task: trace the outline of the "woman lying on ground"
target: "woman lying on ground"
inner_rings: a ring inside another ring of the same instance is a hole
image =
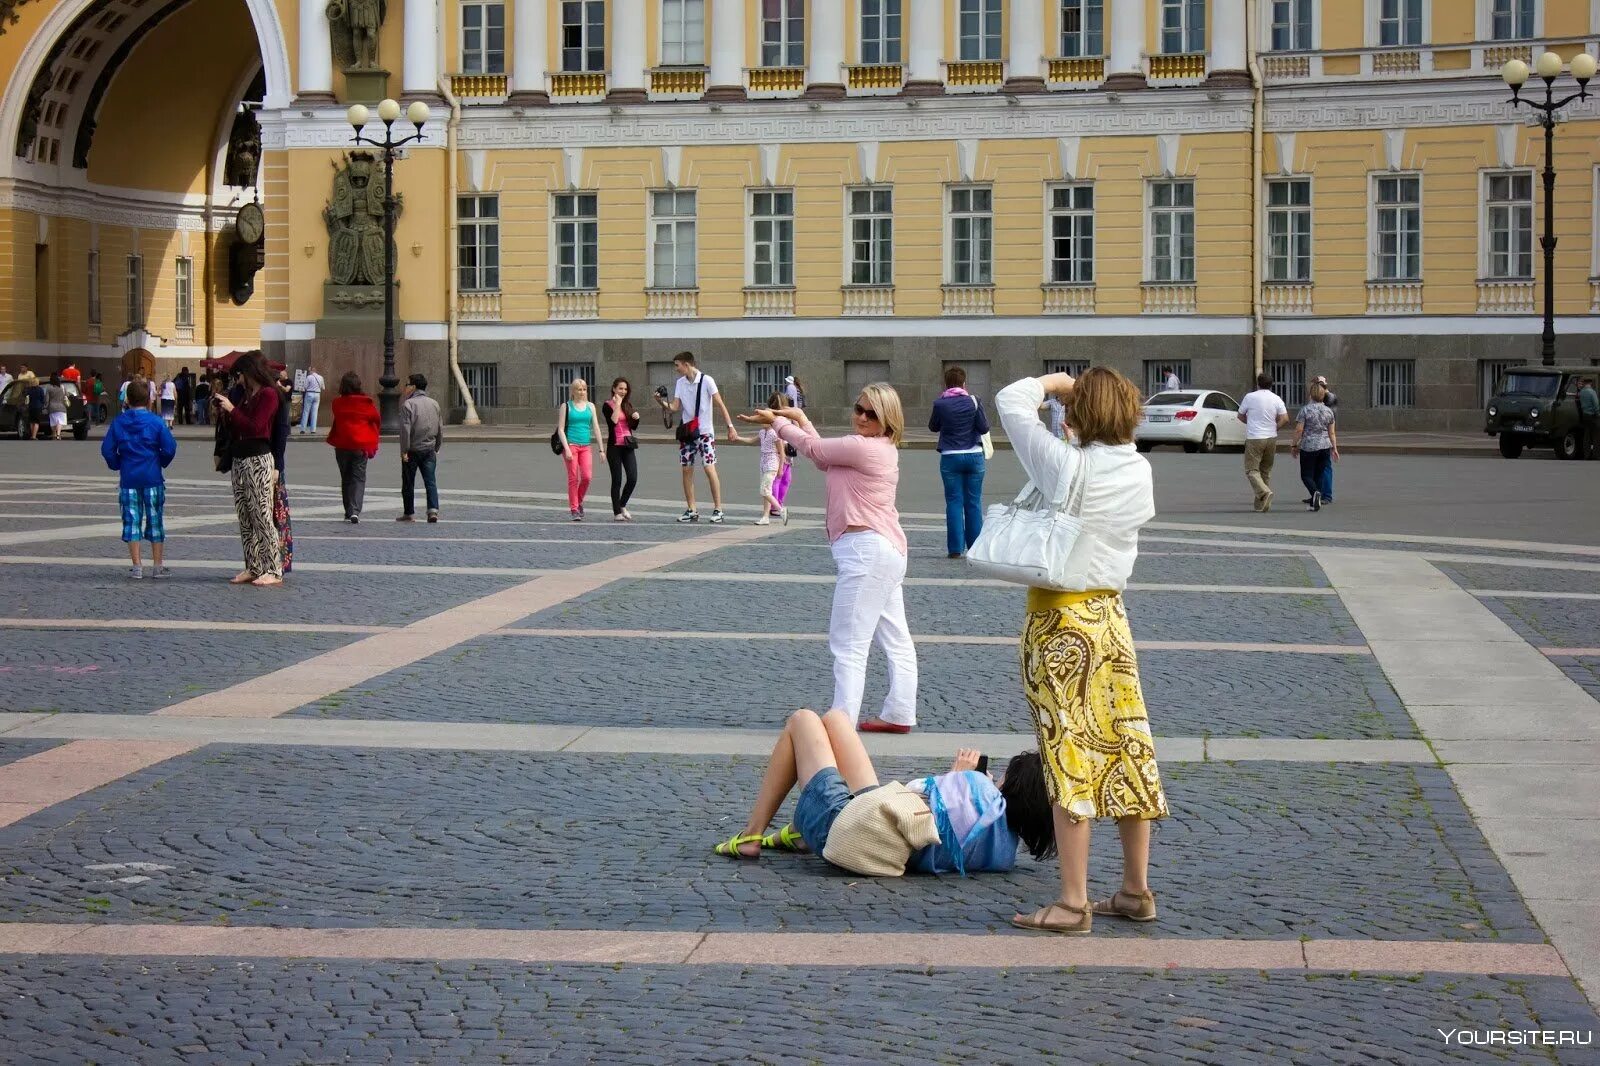
[[[999,783],[977,770],[978,751],[960,750],[949,771],[904,784],[880,784],[875,769],[848,715],[839,708],[820,716],[808,709],[794,712],[774,748],[746,828],[714,849],[729,858],[756,859],[763,848],[817,853],[833,865],[867,876],[901,876],[908,868],[921,873],[1004,871],[1013,869],[1019,842],[1037,859],[1047,858],[1054,850],[1052,814],[1039,755],[1035,751],[1013,757]],[[764,835],[791,788],[801,787],[793,823],[769,835]]]

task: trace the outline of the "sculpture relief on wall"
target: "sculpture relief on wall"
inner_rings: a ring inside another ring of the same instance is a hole
[[[256,184],[261,148],[261,129],[253,108],[244,105],[235,115],[230,133],[224,168],[224,180],[226,184],[238,187],[250,187]]]
[[[378,71],[378,35],[386,15],[386,0],[330,0],[326,8],[326,15],[330,23],[333,58],[348,71]]]

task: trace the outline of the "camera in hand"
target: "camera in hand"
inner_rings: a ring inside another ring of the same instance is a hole
[[[975,770],[980,773],[988,773],[989,759],[988,754],[980,754],[978,758]]]

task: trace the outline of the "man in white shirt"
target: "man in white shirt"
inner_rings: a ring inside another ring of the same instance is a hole
[[[1260,512],[1270,511],[1273,492],[1269,484],[1275,457],[1278,432],[1289,420],[1287,409],[1281,398],[1272,389],[1273,379],[1264,372],[1257,375],[1257,389],[1245,396],[1240,405],[1238,419],[1247,425],[1247,440],[1244,463],[1246,475],[1254,493],[1254,510]]]
[[[721,505],[721,487],[716,465],[714,410],[719,409],[728,427],[728,440],[735,443],[742,439],[737,432],[714,379],[697,369],[694,354],[684,350],[674,358],[673,365],[679,376],[671,403],[658,396],[657,401],[663,408],[681,416],[678,434],[683,491],[687,510],[676,520],[681,523],[698,522],[693,481],[693,466],[698,456],[703,463],[713,502],[710,523],[719,524],[725,520]]]
[[[5,365],[0,364],[0,393],[4,392],[6,387],[14,380],[12,376]]]
[[[1182,385],[1181,381],[1174,367],[1168,367],[1164,385],[1165,391],[1176,391],[1181,389]]]
[[[308,369],[304,384],[302,403],[302,415],[299,429],[301,433],[314,432],[317,426],[317,420],[321,394],[325,386],[324,378],[313,367]]]

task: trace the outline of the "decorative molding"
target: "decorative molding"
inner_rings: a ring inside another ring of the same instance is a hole
[[[1176,177],[1176,161],[1178,142],[1178,136],[1174,134],[1162,134],[1157,136],[1158,168],[1158,177]]]
[[[857,161],[859,173],[859,179],[862,183],[871,184],[878,181],[879,165],[879,144],[875,141],[863,141],[857,143]]]
[[[1497,126],[1507,121],[1509,113],[1504,86],[1497,77],[1451,82],[1429,82],[1426,93],[1419,93],[1415,84],[1386,84],[1352,78],[1351,82],[1275,86],[1266,88],[1265,128],[1271,133],[1330,130],[1387,130],[1423,127]]]
[[[1077,135],[1057,137],[1058,158],[1060,171],[1059,177],[1063,180],[1074,180],[1082,176],[1078,171],[1079,157],[1081,140]]]
[[[466,164],[465,171],[466,183],[469,191],[476,193],[484,191],[484,182],[486,169],[487,153],[481,150],[470,150],[462,154]]]
[[[660,147],[662,179],[664,185],[675,188],[681,184],[682,178],[682,147],[664,145]]]
[[[103,187],[87,189],[46,187],[31,181],[0,179],[0,207],[56,217],[83,220],[94,224],[161,231],[202,231],[221,232],[232,222],[229,214],[210,211],[204,203],[194,203],[135,199]],[[94,231],[92,246],[98,246],[98,231]]]
[[[1289,175],[1295,172],[1296,133],[1292,131],[1274,134],[1278,153],[1279,173],[1283,175]]]
[[[779,159],[782,146],[778,144],[760,144],[758,148],[760,163],[760,177],[762,185],[768,187],[778,184],[779,178]]]
[[[567,189],[574,190],[581,188],[583,183],[583,148],[576,146],[562,147],[562,175]]]
[[[963,182],[971,182],[975,180],[976,161],[979,143],[977,139],[969,138],[963,138],[956,141],[959,180]]]
[[[1510,168],[1516,164],[1516,149],[1519,126],[1513,123],[1507,123],[1496,127],[1496,144],[1498,156],[1498,165],[1502,168]]]
[[[1383,131],[1385,159],[1387,168],[1391,171],[1397,171],[1401,169],[1403,164],[1404,146],[1407,130],[1403,129],[1390,129]]]
[[[749,319],[742,316],[711,319],[680,319],[671,327],[674,340],[704,339],[906,337],[1025,337],[1060,336],[1064,327],[1060,318],[1049,316],[900,317],[881,313],[843,316]],[[1071,335],[1104,337],[1195,336],[1246,337],[1252,332],[1250,316],[1122,316],[1080,315],[1070,320]],[[518,340],[661,339],[660,321],[633,319],[580,322],[534,321],[460,324],[461,341]],[[1600,319],[1587,319],[1589,332],[1600,329]],[[1396,328],[1396,318],[1381,322],[1388,329]],[[1296,321],[1297,325],[1309,324],[1309,318]],[[1472,319],[1471,324],[1494,320]]]

